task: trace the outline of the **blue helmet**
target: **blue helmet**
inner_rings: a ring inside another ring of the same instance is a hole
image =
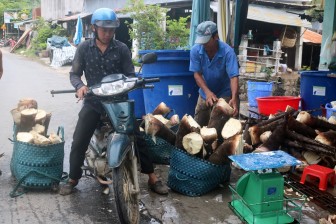
[[[119,27],[120,24],[116,14],[112,9],[106,8],[102,8],[95,10],[92,16],[91,20],[91,24],[94,25],[101,27],[108,28],[115,28]]]

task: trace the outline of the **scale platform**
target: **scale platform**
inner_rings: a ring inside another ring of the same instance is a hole
[[[275,224],[298,223],[295,219],[290,216],[289,213],[294,212],[298,212],[300,221],[303,202],[299,205],[295,202],[302,200],[302,198],[293,198],[289,199],[284,196],[284,177],[275,169],[287,166],[293,166],[301,164],[301,162],[284,151],[278,150],[277,151],[242,154],[229,156],[230,159],[247,172],[238,180],[235,187],[229,186],[229,187],[232,192],[232,200],[229,204],[229,206],[236,214],[240,219],[246,223],[252,224],[259,224],[270,223]]]
[[[278,168],[289,166],[293,166],[301,164],[302,162],[294,157],[283,151],[279,150],[276,151],[265,152],[255,153],[251,153],[236,155],[229,156],[229,158],[243,169],[246,171],[253,171]]]

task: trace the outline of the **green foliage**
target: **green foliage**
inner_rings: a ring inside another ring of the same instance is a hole
[[[174,20],[167,20],[167,29],[166,40],[168,41],[167,46],[172,49],[181,48],[186,47],[188,44],[190,32],[190,29],[187,28],[187,20],[191,17],[189,16],[185,17],[181,17],[177,20],[173,19]]]
[[[185,47],[188,43],[189,29],[186,28],[186,22],[188,18],[181,18],[178,20],[172,20],[168,17],[166,19],[166,14],[169,10],[158,5],[146,5],[143,0],[130,0],[128,6],[122,11],[125,13],[130,13],[130,17],[133,19],[133,23],[127,23],[130,29],[129,33],[131,38],[138,41],[138,45],[139,49],[143,50],[150,49],[175,49],[178,47]]]
[[[269,80],[271,77],[271,75],[273,72],[272,68],[268,67],[266,67],[265,70],[266,75],[265,76],[266,80]]]
[[[141,66],[141,63],[138,62],[138,59],[132,59],[132,62],[134,66],[139,67]]]
[[[163,26],[165,19],[165,14],[167,10],[157,5],[145,5],[143,1],[130,0],[129,6],[124,9],[124,12],[129,13],[134,22],[128,25],[130,29],[130,34],[129,32],[131,38],[138,41],[139,47],[141,49],[164,49],[164,37]]]
[[[20,12],[25,13],[28,15],[30,15],[31,9],[32,9],[39,6],[40,4],[40,0],[14,0],[16,1],[10,0],[0,0],[0,25],[4,23],[4,16],[3,16],[5,11],[11,11],[16,10],[19,12],[19,16],[21,15]]]
[[[65,30],[58,25],[54,24],[52,25],[48,22],[43,19],[44,18],[39,18],[38,22],[35,24],[34,29],[35,30],[37,31],[37,35],[33,38],[32,43],[32,50],[34,51],[38,51],[46,49],[47,45],[47,39],[53,36],[54,35],[60,36],[64,36],[66,32]]]
[[[308,19],[312,21],[310,22],[317,22],[315,21],[322,22],[323,22],[324,12],[323,10],[317,9],[312,9],[307,11],[307,15],[308,15],[311,17]]]
[[[18,16],[19,20],[25,20],[29,18],[30,18],[30,16],[32,13],[31,9],[23,9],[18,12]]]
[[[324,11],[324,5],[321,0],[313,0],[312,4],[316,6],[315,7],[305,11],[305,14],[309,16],[306,19],[311,22],[315,22],[317,21],[321,23],[322,21],[323,23]]]
[[[34,40],[39,43],[43,43],[47,41],[47,39],[51,37],[52,35],[52,31],[50,27],[49,26],[45,26],[38,29],[38,34],[36,38]]]

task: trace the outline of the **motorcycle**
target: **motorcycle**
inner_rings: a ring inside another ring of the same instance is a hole
[[[160,78],[147,78],[135,77],[129,78],[122,74],[113,74],[104,77],[100,83],[94,86],[90,87],[86,97],[93,97],[101,102],[106,112],[106,115],[101,121],[100,127],[96,129],[90,141],[88,149],[85,156],[86,166],[81,168],[90,172],[102,185],[113,185],[114,193],[118,215],[121,223],[130,223],[132,224],[139,223],[140,216],[139,209],[139,196],[140,192],[138,176],[138,166],[137,157],[135,149],[135,142],[136,138],[135,133],[137,128],[134,110],[134,100],[128,100],[128,93],[136,89],[143,88],[141,89],[154,88],[154,85],[149,83],[159,82]],[[154,63],[157,59],[156,53],[149,53],[142,56],[141,60],[142,64],[139,73],[143,64]],[[58,91],[52,90],[51,95],[58,94],[75,92],[75,90],[60,90]]]

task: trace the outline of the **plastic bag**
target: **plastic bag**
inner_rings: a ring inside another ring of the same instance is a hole
[[[327,37],[327,38],[323,46],[321,46],[321,50],[320,57],[324,58],[325,60],[329,62],[330,60],[331,62],[331,46],[330,37]]]

